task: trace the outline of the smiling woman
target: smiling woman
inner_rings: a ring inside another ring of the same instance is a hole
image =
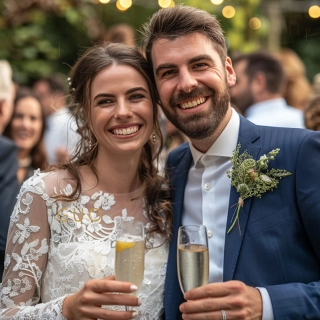
[[[34,92],[28,89],[20,89],[17,93],[14,103],[14,111],[11,119],[4,132],[4,135],[14,140],[18,148],[18,156],[19,166],[17,174],[20,184],[33,175],[34,170],[39,169],[44,170],[47,164],[46,156],[43,143],[43,137],[45,126],[45,119],[42,105],[39,99]]]
[[[22,187],[12,216],[8,237],[3,283],[0,289],[0,319],[28,318],[37,319],[133,319],[160,319],[164,311],[163,304],[165,272],[172,225],[172,213],[167,181],[158,175],[156,165],[162,141],[158,118],[157,95],[151,80],[153,71],[139,51],[121,44],[98,45],[89,49],[80,57],[71,71],[69,81],[71,98],[80,136],[78,149],[71,160],[44,173],[36,172]],[[146,236],[144,279],[136,296],[132,294],[139,288],[133,283],[121,281],[115,278],[115,263],[116,237],[123,221],[134,221],[143,222]],[[36,106],[30,106],[24,116],[17,116],[17,142],[22,150],[29,150],[36,138],[36,123],[39,116],[36,112]],[[20,124],[21,118],[36,122],[27,130]]]

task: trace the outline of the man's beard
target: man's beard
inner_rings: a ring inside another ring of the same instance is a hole
[[[197,88],[189,93],[180,93],[176,96],[172,97],[169,102],[169,109],[162,108],[165,114],[171,123],[175,125],[178,129],[191,139],[200,140],[207,138],[213,135],[226,115],[230,101],[230,96],[229,89],[226,84],[224,91],[219,96],[215,90],[206,87],[204,88]],[[178,117],[176,110],[178,104],[182,101],[196,99],[203,96],[211,98],[210,110],[201,112],[183,117]]]

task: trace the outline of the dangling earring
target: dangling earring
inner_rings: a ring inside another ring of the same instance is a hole
[[[156,140],[156,135],[154,129],[153,132],[151,136],[153,144],[155,144]]]

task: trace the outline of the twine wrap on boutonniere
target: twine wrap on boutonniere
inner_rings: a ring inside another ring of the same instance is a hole
[[[266,155],[261,156],[259,160],[254,160],[252,156],[248,154],[247,149],[241,154],[239,155],[241,144],[239,143],[231,158],[232,169],[227,171],[227,175],[231,180],[231,186],[235,187],[237,191],[240,194],[235,212],[232,218],[232,224],[226,233],[230,233],[238,221],[239,231],[241,235],[241,231],[238,218],[240,210],[244,205],[244,200],[251,197],[256,197],[261,198],[262,194],[268,191],[273,191],[278,185],[281,179],[282,178],[291,175],[291,173],[285,170],[279,169],[274,169],[268,170],[269,161],[273,161],[281,149],[278,148],[271,151]]]

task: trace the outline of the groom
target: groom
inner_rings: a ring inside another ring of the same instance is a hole
[[[171,181],[174,216],[174,228],[168,263],[165,293],[165,319],[182,319],[320,319],[320,147],[320,133],[301,129],[288,129],[257,126],[237,114],[230,106],[229,88],[235,84],[236,76],[227,53],[223,32],[216,18],[204,11],[186,6],[177,6],[158,11],[144,27],[147,60],[153,65],[155,81],[160,96],[162,109],[173,124],[189,137],[190,141],[175,149],[168,157],[167,166]],[[225,173],[232,168],[230,159],[239,142],[241,146],[240,154],[246,150],[255,160],[279,147],[280,151],[273,161],[269,161],[268,168],[283,169],[292,174],[283,178],[275,190],[263,193],[261,198],[254,197],[245,199],[235,227],[227,233],[234,220],[234,214],[239,194]],[[182,297],[177,278],[176,255],[177,231],[179,226],[187,224],[205,224],[208,231],[210,262],[210,273],[209,284],[189,291]]]

